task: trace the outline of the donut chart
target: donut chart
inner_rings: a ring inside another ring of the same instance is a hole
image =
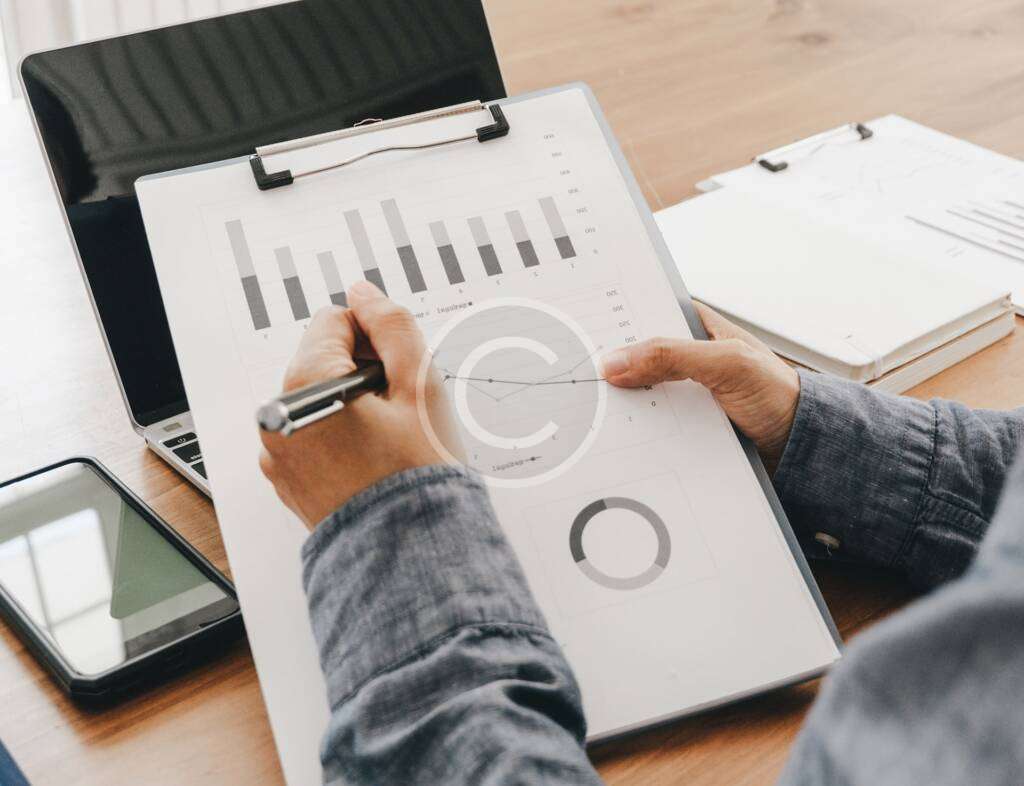
[[[650,507],[636,500],[625,497],[607,497],[596,500],[585,507],[576,515],[570,531],[569,544],[572,557],[579,568],[589,579],[606,588],[617,590],[629,590],[641,588],[655,581],[667,567],[671,552],[671,541],[668,529],[661,517]],[[624,577],[612,576],[598,569],[588,559],[583,548],[583,534],[588,523],[601,513],[611,509],[623,509],[637,514],[649,524],[657,537],[658,549],[651,566],[636,575]]]

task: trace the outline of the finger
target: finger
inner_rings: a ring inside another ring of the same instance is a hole
[[[264,447],[259,456],[259,466],[266,479],[273,483],[276,476],[276,464],[265,441],[264,442]]]
[[[355,368],[353,357],[356,340],[356,334],[353,317],[348,310],[337,306],[332,306],[319,310],[313,317],[286,372],[283,388],[286,392],[347,374]]]
[[[282,482],[278,468],[278,462],[267,447],[264,447],[259,456],[259,465],[263,475],[270,482],[279,498],[290,508],[294,510],[290,501],[291,495],[286,484]]]
[[[352,286],[348,293],[350,307],[358,326],[384,365],[390,394],[415,394],[418,374],[427,352],[423,336],[411,313],[388,298],[370,282],[362,281]]]
[[[732,338],[738,339],[761,351],[771,352],[769,347],[751,333],[727,319],[715,310],[700,301],[694,301],[694,306],[699,315],[710,338],[714,340],[722,340]]]
[[[603,377],[611,384],[623,387],[634,387],[657,384],[664,381],[691,379],[713,390],[742,382],[743,376],[751,368],[758,351],[737,338],[712,341],[680,339],[654,338],[633,346],[614,351],[602,359]]]
[[[279,432],[269,432],[260,427],[259,432],[261,441],[263,448],[260,455],[260,466],[264,473],[270,480],[270,473],[274,465],[274,458],[285,444],[288,438]]]

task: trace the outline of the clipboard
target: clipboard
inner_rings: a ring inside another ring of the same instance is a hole
[[[372,156],[392,152],[425,149],[475,140],[481,143],[508,135],[509,125],[499,103],[485,105],[478,100],[441,109],[428,111],[389,120],[367,119],[352,127],[305,138],[259,147],[249,159],[255,182],[259,190],[267,190],[293,184],[297,179],[319,174],[353,164]],[[435,119],[488,110],[492,122],[476,129],[475,133],[443,138],[416,145],[392,145],[371,149],[349,158],[324,167],[295,173],[287,169],[267,174],[264,164],[264,157],[316,146],[338,140],[398,127],[427,122]]]
[[[701,193],[728,187],[752,191],[870,240],[897,249],[899,255],[916,257],[943,270],[967,275],[988,286],[1010,291],[1015,312],[1024,316],[1024,227],[1018,214],[1024,201],[1019,183],[1024,179],[1024,166],[1020,161],[892,113],[828,130],[754,157],[748,165],[712,174],[695,184]]]
[[[659,253],[663,268],[694,336],[706,341],[708,337],[672,256],[662,237],[637,181],[592,91],[584,82],[571,84],[489,102],[474,101],[388,120],[368,119],[349,128],[298,139],[257,147],[249,159],[256,187],[264,191],[294,184],[297,180],[350,166],[372,156],[403,150],[430,148],[474,141],[483,143],[509,135],[511,127],[501,106],[573,89],[584,91],[598,121],[650,236]],[[318,169],[293,172],[288,168],[268,174],[264,164],[265,158],[361,135],[467,113],[489,113],[491,122],[478,128],[475,134],[441,138],[415,148],[400,146],[381,146]],[[815,602],[839,645],[842,641],[768,475],[752,442],[736,430],[751,465],[779,523],[780,528],[799,567],[813,593]],[[860,140],[870,139],[874,133],[861,122],[840,127],[765,153],[755,157],[757,163],[771,172],[780,172],[789,167],[789,161],[777,158],[780,154],[797,152],[831,142],[852,132]]]
[[[390,151],[398,154],[402,163],[412,162],[418,154],[440,156],[460,149],[483,160],[492,155],[499,163],[509,146],[533,144],[533,136],[526,137],[519,110],[527,114],[527,103],[539,102],[528,111],[535,112],[559,99],[572,104],[574,112],[588,111],[587,121],[596,124],[596,131],[585,129],[591,144],[586,150],[596,156],[592,166],[601,170],[602,181],[616,190],[613,205],[624,213],[617,214],[637,239],[649,242],[650,251],[645,247],[642,253],[651,260],[644,280],[658,287],[659,308],[671,313],[673,324],[681,326],[677,316],[681,312],[692,335],[699,339],[707,339],[707,335],[635,178],[593,94],[585,84],[575,83],[483,104],[475,102],[406,118],[370,123],[357,128],[257,149],[249,156],[180,172],[151,176],[139,182],[140,200],[148,229],[152,226],[150,241],[171,321],[171,325],[198,430],[203,432],[204,447],[225,540],[235,573],[236,583],[251,634],[261,624],[253,610],[245,610],[247,578],[255,573],[255,565],[245,565],[248,556],[240,558],[231,528],[236,525],[230,512],[220,510],[234,489],[226,491],[219,482],[223,478],[229,483],[239,482],[225,458],[218,473],[219,450],[235,449],[239,441],[229,439],[226,421],[234,416],[235,407],[220,404],[227,394],[223,382],[224,359],[198,355],[211,352],[211,331],[198,329],[193,317],[198,307],[194,300],[195,283],[185,265],[193,265],[200,271],[208,262],[188,248],[175,249],[183,234],[181,226],[164,226],[155,193],[161,181],[186,174],[230,168],[231,193],[259,205],[266,212],[316,185],[318,178],[333,178],[322,182],[326,194],[328,181],[333,192],[347,193],[349,183],[357,183],[365,174],[360,167],[370,161],[383,162]],[[730,441],[729,461],[735,461],[735,471],[743,473],[744,489],[749,489],[753,500],[755,487],[759,493],[756,505],[763,522],[757,525],[781,560],[784,553],[793,566],[791,587],[799,587],[799,606],[809,618],[814,617],[815,636],[830,653],[829,664],[839,657],[841,639],[811,574],[805,559],[752,443],[738,434],[739,450]],[[798,673],[790,673],[783,679],[761,682],[754,687],[717,696],[679,710],[653,715],[617,726],[614,730],[592,735],[588,742],[596,742],[738,700],[786,685],[794,684],[820,675],[828,666],[817,666]],[[291,683],[286,690],[264,684],[264,690],[285,768],[289,774],[290,745],[310,744],[310,750],[315,750],[315,741],[295,740],[290,732],[282,732],[274,720],[295,713],[284,706],[287,702],[315,690],[309,682],[298,686]],[[392,138],[401,130],[414,126],[425,133],[436,120],[439,132],[430,143],[415,147],[392,144]],[[328,148],[320,146],[350,142],[353,138],[365,143],[356,153],[327,161]],[[579,258],[559,258],[555,243],[549,240],[552,258],[540,262],[540,269],[561,264],[584,264]],[[294,153],[297,158],[318,148],[325,158],[314,166],[298,166],[288,156]],[[455,135],[440,132],[443,123],[463,116],[467,127],[475,130]],[[276,629],[274,636],[294,642],[303,636],[298,630],[300,620],[288,619],[289,629]],[[252,543],[252,521],[237,521],[239,539]],[[271,654],[257,642],[254,646],[258,666],[267,664]],[[481,191],[481,200],[484,196],[502,204],[489,209],[504,211],[506,195]],[[277,557],[296,546],[283,541],[278,547],[268,543],[261,551],[274,551]],[[256,403],[243,406],[245,417],[239,428],[252,429],[250,418]],[[216,369],[222,378],[216,387],[206,379],[204,369]],[[498,281],[501,276],[512,277],[513,273],[508,270],[480,278],[482,282]],[[281,661],[292,676],[299,669],[291,655]],[[480,138],[478,130],[494,124],[499,126],[495,134]],[[259,185],[260,177],[275,182],[277,176],[281,182],[263,190]],[[248,486],[245,492],[251,499],[238,502],[256,505],[259,501]],[[299,598],[279,598],[278,606],[290,608],[291,601],[300,602]],[[532,276],[536,267],[522,267],[514,275]],[[232,345],[240,342],[224,339],[223,352],[236,351]],[[200,241],[190,237],[187,242],[195,242],[194,251],[200,250]],[[752,473],[757,484],[747,484],[748,472]],[[635,209],[635,217],[622,215],[631,207]],[[179,185],[183,193],[189,185],[183,180]],[[209,298],[211,309],[220,296]],[[198,180],[188,192],[193,194],[199,185]],[[434,291],[428,288],[426,292],[416,293],[425,296]],[[589,163],[581,160],[576,163],[582,167]],[[223,438],[213,432],[223,429]],[[383,136],[375,137],[377,131],[385,132]],[[283,733],[289,738],[282,745]],[[626,236],[624,230],[613,234]],[[498,118],[504,118],[504,129]],[[574,541],[572,551],[579,546]],[[685,548],[677,552],[682,557]]]
[[[843,126],[811,136],[758,155],[753,158],[753,162],[772,173],[779,173],[788,169],[793,156],[800,157],[812,155],[826,145],[839,143],[867,141],[874,136],[873,130],[861,122],[853,122]],[[779,157],[786,154],[785,159]]]
[[[475,135],[441,138],[421,148],[475,141],[482,143],[508,135],[511,128],[501,106],[573,89],[584,91],[640,213],[652,241],[658,249],[663,268],[694,336],[707,341],[708,337],[683,280],[628,163],[589,86],[582,82],[497,100],[486,104],[475,101],[388,120],[369,119],[350,128],[256,148],[249,160],[256,186],[262,191],[292,184],[298,179],[346,167],[372,156],[411,148],[390,146],[379,147],[324,168],[293,173],[287,169],[267,174],[264,165],[264,158],[390,128],[429,122],[436,119],[464,113],[489,112],[493,123],[478,128]],[[753,443],[737,430],[737,434],[790,548],[837,643],[842,641],[770,480]],[[754,160],[770,172],[780,172],[789,167],[789,161],[777,158],[782,154],[802,151],[806,148],[829,143],[852,132],[860,140],[870,139],[874,133],[862,123],[852,123],[756,156]]]

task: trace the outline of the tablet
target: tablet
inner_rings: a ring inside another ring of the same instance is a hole
[[[73,458],[0,484],[0,613],[70,696],[85,701],[111,700],[154,680],[175,674],[205,655],[218,653],[242,634],[241,616],[234,590],[226,578],[93,458]]]

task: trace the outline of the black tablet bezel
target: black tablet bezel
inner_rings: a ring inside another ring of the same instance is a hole
[[[86,703],[108,703],[153,683],[162,681],[217,653],[244,636],[244,626],[234,587],[215,567],[94,457],[74,456],[0,483],[1,489],[69,465],[82,464],[95,472],[110,488],[206,577],[223,590],[234,603],[234,610],[209,622],[199,624],[192,630],[97,674],[84,674],[75,669],[41,631],[11,594],[0,583],[0,614],[63,690],[75,700]]]

